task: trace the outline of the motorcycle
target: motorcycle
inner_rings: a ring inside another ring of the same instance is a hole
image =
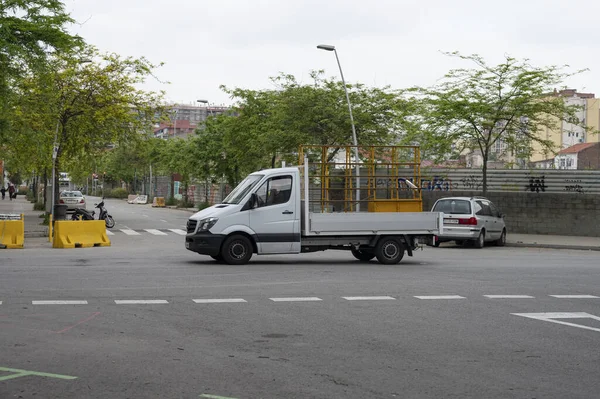
[[[104,206],[104,199],[99,203],[93,205],[100,210],[98,220],[104,220],[107,228],[111,228],[115,226],[115,222],[112,216],[108,214],[107,210]],[[75,209],[75,210],[72,216],[72,220],[95,220],[95,211],[90,212],[84,209]]]

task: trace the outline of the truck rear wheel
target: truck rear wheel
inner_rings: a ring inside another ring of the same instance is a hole
[[[376,254],[372,251],[356,249],[352,248],[351,251],[352,255],[357,259],[363,262],[367,262],[374,258]]]
[[[379,262],[383,264],[396,264],[401,261],[404,255],[404,246],[398,239],[390,237],[384,237],[379,240],[375,250],[375,254]]]
[[[242,235],[232,235],[226,239],[221,248],[221,256],[224,262],[233,265],[242,265],[247,263],[253,255],[253,248],[252,244],[248,238]]]

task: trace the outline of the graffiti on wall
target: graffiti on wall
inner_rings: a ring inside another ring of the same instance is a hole
[[[548,187],[545,183],[545,175],[529,175],[529,182],[525,187],[525,191],[535,192],[537,193],[541,192],[545,192],[547,187]]]
[[[462,177],[461,181],[465,189],[474,190],[479,190],[482,185],[482,180],[479,176],[473,175],[468,175],[470,176]]]
[[[582,182],[581,179],[565,179],[564,182],[566,183],[564,187],[564,191],[569,192],[573,192],[582,194],[586,194],[584,189],[581,185]]]

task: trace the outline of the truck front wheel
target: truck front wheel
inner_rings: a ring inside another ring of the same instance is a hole
[[[390,237],[385,237],[380,239],[376,247],[375,254],[379,262],[383,264],[396,264],[401,261],[404,255],[404,246],[398,239]]]
[[[352,248],[351,251],[352,255],[357,259],[363,262],[367,262],[374,258],[375,256],[376,255],[372,252],[374,251],[361,250]]]
[[[253,248],[252,244],[248,238],[242,235],[232,235],[225,240],[221,249],[221,257],[225,263],[233,265],[242,265],[248,263],[253,253]]]

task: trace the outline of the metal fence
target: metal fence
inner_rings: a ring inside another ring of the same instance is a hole
[[[490,169],[487,174],[487,181],[488,191],[495,192],[539,192],[576,194],[600,194],[600,171],[570,170],[508,170]],[[421,170],[421,181],[418,185],[424,191],[475,191],[482,190],[483,180],[482,171],[477,169],[447,169],[430,168]]]

